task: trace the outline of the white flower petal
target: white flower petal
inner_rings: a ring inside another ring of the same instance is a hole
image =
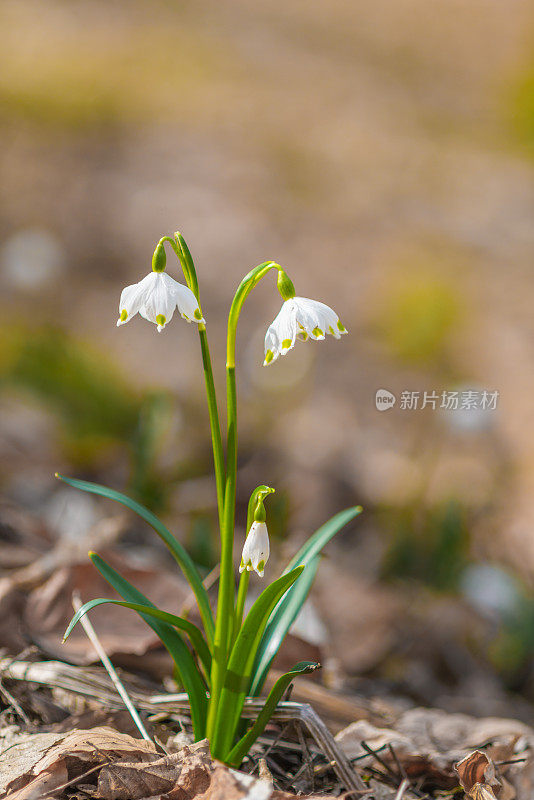
[[[201,314],[197,300],[194,294],[188,287],[177,282],[167,276],[172,283],[172,290],[176,297],[176,303],[181,316],[189,322],[206,323]]]
[[[151,322],[157,325],[158,332],[160,332],[172,318],[176,305],[176,297],[166,279],[173,280],[161,272],[152,272],[153,278],[151,282],[150,287],[147,291],[143,305],[140,311],[141,315]]]
[[[255,571],[262,578],[264,574],[264,569],[270,554],[270,548],[267,527],[264,522],[258,522],[254,521],[251,526],[243,547],[241,563],[238,571],[242,572],[246,569],[248,571]]]
[[[123,324],[137,313],[157,326],[158,333],[162,331],[172,318],[177,306],[183,318],[199,323],[205,322],[202,316],[196,299],[192,291],[187,287],[177,282],[165,272],[157,272],[153,271],[137,284],[125,288],[121,295],[118,325]]]
[[[275,360],[281,355],[285,355],[288,351],[294,347],[298,331],[297,318],[297,309],[294,303],[294,299],[290,299],[283,303],[280,311],[275,319],[269,327],[265,339],[265,365]]]
[[[264,366],[266,366],[274,361],[279,357],[280,353],[278,346],[278,338],[272,326],[270,326],[267,331],[265,338],[264,345],[265,355]]]
[[[117,322],[117,326],[127,323],[139,310],[143,303],[145,292],[144,288],[140,282],[126,287],[122,291],[119,303],[119,318]]]
[[[278,315],[268,329],[265,338],[265,358],[264,365],[267,365],[286,353],[293,348],[296,338],[305,341],[309,338],[322,341],[328,333],[338,338],[347,331],[340,322],[337,314],[327,304],[307,298],[295,297],[284,302]]]

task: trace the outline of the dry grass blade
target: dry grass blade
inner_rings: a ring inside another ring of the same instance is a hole
[[[395,796],[395,800],[402,800],[405,794],[405,793],[409,787],[409,781],[405,778],[402,782]]]
[[[143,739],[151,742],[152,740],[148,734],[127,692],[109,658],[101,644],[95,631],[90,621],[87,616],[83,616],[79,621],[85,631],[116,689],[140,733]],[[72,599],[72,604],[76,613],[83,606],[79,592],[74,592]]]
[[[0,668],[7,678],[26,681],[63,689],[72,693],[99,700],[114,708],[122,708],[122,703],[118,697],[108,676],[100,670],[76,667],[60,662],[19,662],[6,659],[0,661]],[[367,788],[347,757],[337,744],[325,724],[309,705],[290,701],[279,703],[272,717],[273,721],[282,722],[290,722],[299,721],[329,762],[333,764],[334,771],[338,779],[348,791],[367,792]],[[154,695],[140,690],[123,681],[130,696],[138,709],[152,713],[163,710],[175,714],[179,712],[186,717],[189,712],[187,694],[162,694]],[[243,716],[250,719],[255,718],[263,706],[263,701],[248,699],[243,709]]]

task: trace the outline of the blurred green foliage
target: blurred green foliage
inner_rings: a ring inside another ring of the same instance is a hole
[[[525,684],[533,679],[532,671],[534,651],[534,598],[530,592],[517,581],[518,591],[518,599],[514,608],[508,610],[503,616],[498,634],[490,644],[489,649],[489,654],[491,662],[504,679],[510,689],[523,689]]]
[[[161,509],[166,503],[164,484],[157,472],[156,457],[171,410],[169,398],[160,393],[142,394],[133,388],[112,362],[101,352],[54,327],[33,328],[10,326],[0,331],[0,389],[26,393],[41,402],[58,417],[62,449],[75,467],[87,470],[96,469],[102,462],[120,451],[128,455],[131,465],[131,491],[144,503],[155,509]]]
[[[459,293],[455,286],[445,278],[426,270],[409,268],[402,271],[402,275],[393,277],[385,289],[377,322],[382,339],[397,358],[405,362],[420,366],[446,360],[452,334],[462,315],[462,306]]]
[[[216,88],[219,82],[235,78],[237,62],[234,53],[190,29],[185,36],[182,19],[180,30],[147,20],[120,31],[101,31],[95,42],[95,32],[89,29],[86,36],[79,29],[74,43],[58,28],[50,27],[40,35],[14,27],[7,19],[10,46],[3,49],[0,76],[0,103],[9,119],[22,118],[38,124],[75,132],[89,128],[103,128],[180,117],[183,121],[182,108],[187,107],[187,120],[217,95]]]
[[[194,562],[199,566],[210,570],[215,566],[218,561],[219,556],[218,551],[218,533],[214,519],[212,514],[202,512],[192,515],[190,528],[187,541],[187,548]]]
[[[507,105],[512,127],[519,144],[534,154],[534,65],[524,71],[518,78],[507,94]]]
[[[450,501],[427,507],[420,504],[412,504],[403,508],[383,509],[381,515],[386,531],[389,531],[389,545],[382,561],[382,574],[385,579],[414,580],[441,591],[456,591],[464,568],[468,562],[469,534],[466,511],[457,500]]]

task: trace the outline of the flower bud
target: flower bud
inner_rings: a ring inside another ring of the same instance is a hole
[[[265,565],[269,557],[270,551],[268,532],[265,522],[255,520],[252,524],[243,548],[241,561],[239,569],[240,573],[246,570],[250,572],[254,570],[261,577],[263,577]]]
[[[166,267],[166,255],[164,246],[161,241],[156,247],[153,255],[152,262],[152,270],[155,272],[163,272]]]
[[[291,299],[295,296],[295,291],[294,286],[292,282],[286,273],[282,268],[279,268],[277,282],[277,287],[284,301]]]

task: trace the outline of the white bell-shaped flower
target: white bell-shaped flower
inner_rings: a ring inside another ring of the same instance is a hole
[[[143,317],[157,326],[157,331],[161,332],[170,321],[176,308],[186,321],[200,323],[204,322],[196,297],[188,287],[176,281],[164,271],[153,271],[138,283],[128,286],[122,291],[119,303],[119,318],[117,322],[117,327],[126,323],[138,313]]]
[[[342,334],[348,333],[346,329],[340,321],[338,315],[328,306],[321,302],[306,298],[296,296],[285,300],[279,313],[268,329],[265,338],[265,366],[276,360],[280,355],[284,355],[294,347],[297,338],[304,342],[309,338],[321,340],[328,334],[332,335],[338,340]]]
[[[239,571],[241,573],[246,570],[250,572],[254,570],[261,577],[263,577],[265,565],[269,557],[270,551],[268,531],[265,522],[254,521],[251,526],[243,547],[242,556]]]

